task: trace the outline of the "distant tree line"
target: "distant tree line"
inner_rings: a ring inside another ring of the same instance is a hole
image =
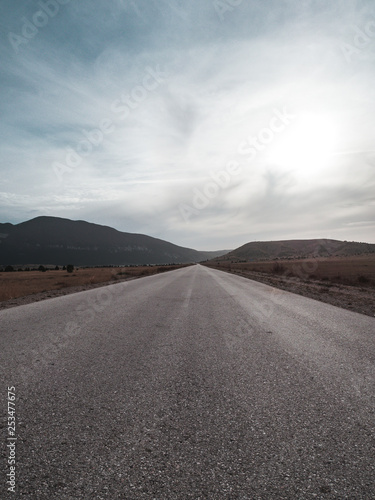
[[[57,264],[54,268],[49,268],[42,265],[41,265],[37,268],[32,268],[28,267],[15,269],[13,265],[8,265],[4,267],[5,268],[0,267],[0,272],[17,272],[15,271],[22,272],[37,271],[44,272],[52,270],[58,271],[60,268]],[[66,271],[71,274],[74,270],[74,265],[72,264],[68,264],[67,266],[63,266],[60,270]]]

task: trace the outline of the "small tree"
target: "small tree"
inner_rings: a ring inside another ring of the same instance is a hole
[[[38,269],[38,271],[42,272],[46,272],[46,268],[42,265],[40,265]]]
[[[14,272],[14,270],[13,266],[9,265],[5,267],[5,272]]]
[[[70,264],[68,264],[66,269],[68,273],[72,273],[74,270],[74,265]]]

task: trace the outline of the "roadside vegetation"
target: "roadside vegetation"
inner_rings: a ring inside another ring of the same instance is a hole
[[[106,267],[78,268],[70,264],[60,268],[56,266],[21,267],[9,266],[0,269],[0,302],[27,296],[43,292],[66,289],[74,287],[102,284],[109,284],[118,281],[128,280],[160,273],[184,267],[187,264],[155,265],[117,267]]]
[[[204,263],[204,265],[264,283],[275,288],[291,292],[374,317],[375,313],[375,254],[347,257],[333,257],[310,259],[294,259],[257,262],[237,262],[214,260]]]
[[[232,262],[216,260],[206,262],[205,265],[232,272],[249,272],[288,277],[295,277],[302,280],[313,281],[322,281],[339,284],[351,285],[355,286],[357,285],[375,287],[375,254],[348,257],[334,257],[307,259],[293,259],[259,262]]]

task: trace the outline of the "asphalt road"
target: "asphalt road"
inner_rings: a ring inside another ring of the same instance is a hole
[[[201,266],[193,267],[1,311],[0,349],[3,405],[3,443],[7,443],[6,412],[7,386],[16,386],[16,494],[6,493],[5,478],[9,448],[3,445],[1,498],[62,499],[308,499],[312,498],[375,499],[375,367],[375,319]]]

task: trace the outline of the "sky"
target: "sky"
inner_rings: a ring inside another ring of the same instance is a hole
[[[317,238],[375,242],[375,3],[371,0],[188,0],[0,0],[0,144],[0,222],[18,223],[43,215],[82,220],[110,226],[122,231],[146,234],[188,247],[204,250],[235,248],[250,241]]]

